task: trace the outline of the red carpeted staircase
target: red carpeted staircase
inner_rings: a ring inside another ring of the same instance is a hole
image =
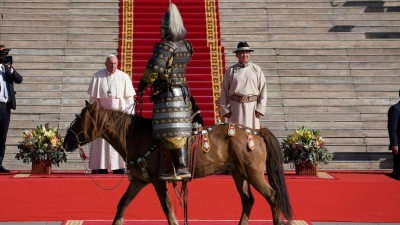
[[[201,0],[176,0],[172,1],[179,9],[187,32],[186,39],[192,43],[194,48],[194,55],[187,68],[187,79],[190,90],[201,110],[206,125],[210,125],[214,124],[218,113],[215,102],[218,101],[220,87],[219,86],[223,75],[224,59],[223,50],[220,39],[218,10],[217,1]],[[160,41],[160,28],[161,20],[164,14],[168,9],[169,1],[165,0],[147,1],[148,0],[128,1],[121,0],[120,9],[120,33],[119,56],[121,69],[132,76],[132,81],[136,91],[138,83],[144,72],[147,61],[151,56],[153,47],[156,42]],[[152,104],[149,100],[150,88],[146,92],[143,101],[142,112],[142,116],[147,117],[152,117]]]

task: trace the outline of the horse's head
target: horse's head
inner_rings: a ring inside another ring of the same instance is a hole
[[[90,109],[95,108],[97,108],[97,103],[92,104],[92,105],[87,102],[86,100],[86,107],[82,109],[81,113],[80,115],[76,115],[76,117],[71,123],[64,138],[64,142],[63,146],[66,150],[71,152],[78,148],[82,145],[86,144],[91,141],[91,140],[83,129],[83,125],[82,118],[84,118]]]

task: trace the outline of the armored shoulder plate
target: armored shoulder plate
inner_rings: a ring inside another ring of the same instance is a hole
[[[167,65],[167,62],[171,57],[174,53],[177,47],[173,42],[159,42],[154,45],[152,56],[149,60],[146,66],[146,68],[150,69],[158,73],[164,73],[166,69]]]
[[[186,76],[185,78],[186,69],[187,65],[191,59],[193,51],[192,46],[188,41],[182,40],[175,43],[177,47],[178,48],[176,48],[174,56],[173,56],[172,69],[168,79],[171,85],[186,86]]]

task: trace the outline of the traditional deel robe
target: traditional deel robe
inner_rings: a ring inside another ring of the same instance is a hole
[[[267,100],[267,90],[265,77],[260,67],[255,64],[248,62],[245,66],[238,63],[232,66],[227,69],[223,79],[220,100],[220,115],[222,116],[230,112],[231,112],[231,116],[228,120],[233,123],[243,125],[249,127],[249,128],[260,129],[260,119],[256,118],[255,111],[265,115]],[[233,95],[238,96],[244,96],[253,95],[258,96],[257,101],[249,102],[239,102],[230,100]]]
[[[127,74],[119,70],[117,70],[111,77],[106,68],[95,73],[89,86],[88,93],[90,96],[90,103],[97,101],[100,107],[119,110],[123,111],[128,107],[132,106],[127,112],[129,114],[134,114],[134,108],[131,104],[135,103],[133,98],[136,94],[133,87],[132,82]],[[109,169],[113,170],[125,168],[124,160],[112,146],[108,142],[101,138],[97,138],[90,144],[89,169]],[[109,91],[112,93],[107,93]]]

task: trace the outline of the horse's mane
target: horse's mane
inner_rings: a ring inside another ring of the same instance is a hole
[[[120,111],[111,109],[104,108],[94,109],[91,105],[82,109],[81,116],[81,121],[84,135],[94,138],[101,137],[102,132],[108,131],[111,136],[117,138],[119,142],[125,145],[128,136],[137,135],[135,134],[139,133],[134,131],[139,131],[147,128],[152,128],[152,121],[153,120],[137,116],[133,116]]]
[[[89,105],[82,109],[81,114],[81,123],[83,132],[85,136],[88,136],[94,139],[102,136],[102,132],[108,131],[107,132],[111,138],[112,137],[124,146],[126,144],[127,138],[139,136],[139,134],[143,134],[143,130],[151,133],[149,134],[152,135],[152,118],[144,118],[140,116],[134,115],[130,115],[124,112],[118,110],[103,108],[97,108],[97,104],[92,104],[86,103]],[[204,125],[203,119],[200,113],[193,118],[193,122],[197,122],[202,125]],[[199,107],[196,103],[194,98],[191,96],[190,100],[192,105],[193,111],[200,111]]]

